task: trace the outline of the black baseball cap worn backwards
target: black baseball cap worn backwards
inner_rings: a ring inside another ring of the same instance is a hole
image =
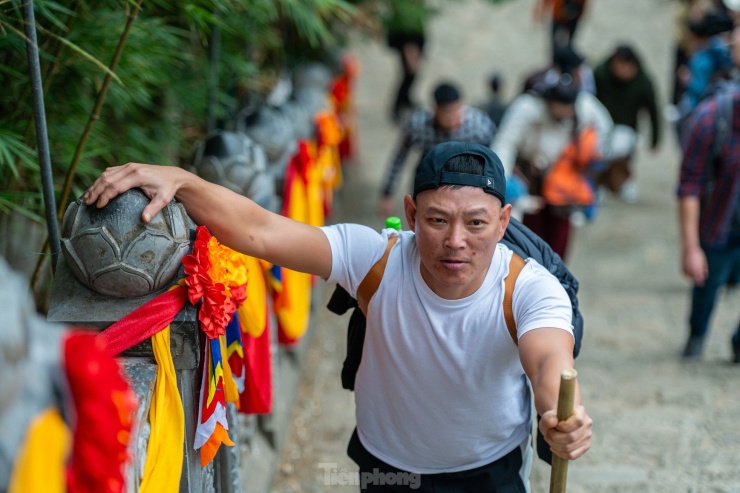
[[[506,185],[503,166],[499,158],[490,148],[476,143],[446,142],[437,145],[428,152],[419,165],[416,171],[414,185],[413,196],[414,200],[420,192],[436,189],[444,185],[457,185],[478,187],[500,199],[501,203],[505,204],[505,191]],[[462,155],[473,155],[483,159],[483,175],[445,171],[441,170],[451,158]]]

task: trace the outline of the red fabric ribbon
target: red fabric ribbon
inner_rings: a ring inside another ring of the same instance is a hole
[[[178,286],[158,296],[129,314],[100,333],[98,337],[106,348],[109,354],[116,355],[147,339],[169,325],[177,314],[183,307],[187,299],[187,290],[182,286]]]
[[[240,395],[240,403],[239,412],[247,414],[266,414],[272,411],[273,392],[272,373],[272,357],[270,343],[270,316],[266,313],[265,320],[266,327],[257,339],[242,329],[241,334],[245,359],[247,366],[244,391]]]

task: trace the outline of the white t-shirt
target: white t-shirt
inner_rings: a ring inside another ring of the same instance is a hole
[[[450,300],[437,296],[420,276],[420,259],[413,232],[403,231],[390,253],[383,278],[368,307],[367,326],[362,359],[355,381],[357,431],[362,444],[377,458],[400,469],[423,474],[468,470],[493,462],[517,447],[530,432],[530,406],[529,391],[517,348],[507,330],[502,309],[504,282],[512,253],[506,246],[498,244],[483,285],[474,293],[464,299]],[[517,279],[512,302],[519,337],[530,330],[546,327],[560,328],[572,334],[570,301],[563,287],[546,269],[530,259]],[[381,235],[368,227],[352,224],[322,227],[331,245],[332,269],[328,282],[337,282],[356,298],[358,288],[370,268],[383,256],[389,235],[396,234],[395,230],[384,230]]]

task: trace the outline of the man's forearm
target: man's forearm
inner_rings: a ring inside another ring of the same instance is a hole
[[[232,248],[256,257],[265,253],[258,245],[253,244],[257,237],[249,232],[250,228],[264,229],[269,219],[268,212],[247,198],[223,187],[209,182],[184,171],[178,182],[179,187],[174,197],[184,205],[189,215],[196,224],[206,226],[212,234],[218,238],[220,242]]]
[[[572,358],[551,356],[545,359],[531,380],[532,387],[535,399],[535,407],[539,415],[541,415],[548,411],[557,409],[558,400],[560,385],[560,377],[562,370],[569,369],[574,367],[574,362]],[[577,386],[575,403],[580,404],[581,402],[579,389]]]
[[[543,328],[529,331],[522,336],[519,341],[519,352],[523,367],[531,383],[535,399],[535,407],[540,415],[557,408],[561,370],[574,368],[573,349],[573,335],[561,329],[551,328]],[[578,394],[576,403],[580,403],[580,398]]]
[[[195,222],[204,225],[224,244],[238,251],[294,270],[308,273],[327,278],[331,271],[331,252],[327,237],[319,228],[293,220],[265,209],[246,197],[192,175],[185,177],[183,183],[175,197],[182,202]]]
[[[85,203],[104,208],[113,197],[133,188],[140,187],[151,200],[142,212],[142,219],[147,222],[174,198],[180,201],[196,224],[203,225],[222,243],[242,253],[269,261],[291,269],[316,275],[326,278],[330,275],[332,263],[331,249],[327,237],[319,228],[298,222],[266,210],[247,198],[218,185],[212,184],[182,169],[168,166],[156,166],[137,163],[129,163],[125,165],[106,169],[84,195]]]
[[[700,208],[700,199],[696,196],[685,196],[680,198],[679,203],[679,220],[681,243],[684,251],[694,248],[700,248],[699,228]]]

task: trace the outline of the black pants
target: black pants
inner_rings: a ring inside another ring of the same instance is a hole
[[[551,28],[552,56],[554,61],[556,50],[571,47],[573,43],[573,39],[579,22],[579,18],[574,18],[576,19],[561,21],[553,21]]]
[[[348,445],[348,454],[360,467],[360,488],[362,492],[376,493],[383,492],[451,493],[525,493],[525,487],[519,473],[522,463],[521,449],[517,447],[502,458],[487,465],[469,470],[451,473],[425,474],[415,474],[400,470],[376,458],[362,444],[355,429]]]
[[[409,66],[404,54],[404,46],[408,44],[416,45],[421,54],[425,41],[424,35],[420,33],[410,33],[392,32],[388,34],[388,45],[398,51],[401,65],[402,75],[400,83],[397,90],[392,110],[394,118],[398,116],[403,109],[409,109],[413,107],[413,103],[410,96],[411,89],[416,77],[416,69]]]

